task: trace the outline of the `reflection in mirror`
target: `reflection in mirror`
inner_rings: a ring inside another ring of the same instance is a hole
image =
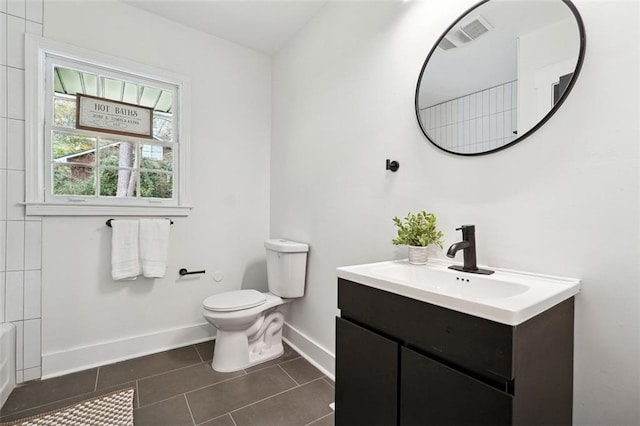
[[[464,155],[480,155],[503,149],[523,139],[542,125],[561,105],[575,82],[583,60],[585,44],[584,30],[580,16],[569,0],[536,0],[532,1],[486,0],[472,8],[447,29],[430,52],[421,71],[416,91],[416,113],[422,130],[430,141],[447,152]]]

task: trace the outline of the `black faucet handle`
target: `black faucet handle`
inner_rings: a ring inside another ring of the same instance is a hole
[[[464,231],[466,229],[474,229],[475,227],[475,225],[462,225],[458,228],[456,228],[457,231],[462,230]]]

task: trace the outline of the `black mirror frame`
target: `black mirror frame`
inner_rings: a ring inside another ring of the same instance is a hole
[[[491,0],[482,0],[459,16],[442,34],[437,40],[426,58],[420,71],[416,87],[415,94],[414,105],[416,116],[420,129],[425,137],[435,146],[442,151],[455,155],[468,157],[485,155],[497,152],[510,147],[522,141],[532,134],[545,124],[555,113],[565,101],[575,84],[580,73],[584,60],[586,48],[586,37],[584,23],[577,9],[571,0],[561,0],[570,10],[576,20],[579,29],[580,43],[579,55],[573,77],[570,81],[565,91],[550,111],[534,126],[525,133],[509,143],[491,150],[475,153],[461,153],[448,150],[440,146],[429,136],[420,119],[418,100],[419,92],[422,79],[426,66],[442,40],[457,23],[477,8]]]

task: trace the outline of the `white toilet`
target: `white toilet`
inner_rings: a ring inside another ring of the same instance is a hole
[[[281,239],[265,240],[268,285],[269,293],[263,293],[252,289],[226,292],[207,297],[203,303],[203,316],[218,329],[212,364],[214,370],[222,372],[237,371],[278,357],[283,354],[282,335],[282,327],[284,323],[284,314],[281,307],[288,299],[302,297],[304,293],[305,285],[306,263],[308,248],[307,244]]]

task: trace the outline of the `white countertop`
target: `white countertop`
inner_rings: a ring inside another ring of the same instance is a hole
[[[566,278],[481,266],[496,272],[490,275],[481,275],[448,269],[448,266],[458,263],[440,259],[430,259],[426,265],[414,265],[405,260],[399,260],[341,267],[337,268],[337,276],[364,285],[490,320],[509,325],[518,325],[580,292],[580,279]]]

